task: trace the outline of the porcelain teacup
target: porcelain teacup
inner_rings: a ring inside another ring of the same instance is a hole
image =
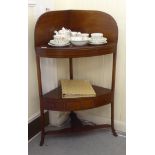
[[[89,34],[87,33],[82,33],[81,35],[83,40],[88,40],[89,38]]]
[[[91,33],[91,41],[94,42],[98,42],[103,39],[103,33]]]
[[[69,39],[65,37],[67,36],[58,34],[53,36],[54,38],[55,45],[56,44],[65,44],[69,42]]]
[[[71,37],[73,37],[77,36],[77,32],[73,31],[71,33]]]

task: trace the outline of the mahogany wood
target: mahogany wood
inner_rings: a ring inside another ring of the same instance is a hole
[[[52,47],[46,44],[47,45],[44,45],[36,46],[36,54],[40,56],[41,57],[58,58],[69,58],[86,57],[95,56],[109,54],[115,53],[117,49],[117,43],[112,42],[108,42],[108,44],[102,45],[96,45],[98,46],[90,45],[82,46],[80,47],[71,45],[66,47]]]
[[[78,98],[72,99],[74,98],[62,98],[61,87],[59,87],[53,90],[42,96],[42,101],[44,106],[43,108],[47,110],[64,111],[73,111],[89,109],[105,105],[112,101],[112,93],[110,89],[103,88],[98,86],[93,86],[94,89],[96,93],[96,97],[92,97]]]
[[[112,126],[108,124],[98,125],[92,125],[94,124],[90,125],[83,125],[83,123],[78,118],[74,112],[71,112],[70,114],[71,122],[71,126],[67,128],[59,130],[53,131],[47,130],[45,133],[46,135],[51,134],[53,135],[70,133],[77,132],[81,132],[88,131],[94,129],[106,128],[110,128]]]
[[[36,24],[35,31],[35,46],[43,45],[47,45],[47,44],[53,35],[55,30],[61,29],[63,26],[67,28],[69,28],[74,31],[87,32],[85,33],[101,32],[106,36],[108,37],[108,42],[115,42],[116,44],[118,37],[118,30],[117,25],[114,19],[110,15],[103,12],[98,11],[80,10],[64,10],[62,11],[53,11],[47,12],[40,16]]]
[[[38,85],[40,100],[41,122],[41,140],[40,145],[43,145],[44,141],[45,134],[49,134],[68,133],[78,131],[84,131],[97,128],[107,127],[111,127],[113,135],[117,135],[114,128],[114,94],[115,86],[116,54],[117,50],[118,30],[117,25],[114,19],[109,15],[103,12],[98,11],[82,10],[64,10],[62,11],[52,11],[45,13],[39,17],[35,27],[35,41],[36,61],[37,65]],[[72,58],[85,57],[104,55],[106,54],[113,54],[112,84],[111,89],[107,89],[102,87],[97,86],[93,86],[96,93],[96,97],[79,98],[73,99],[63,99],[61,95],[61,88],[59,87],[43,95],[42,92],[41,74],[40,67],[40,57],[57,58],[69,58],[69,63],[70,79],[73,79],[73,69]],[[80,31],[86,33],[100,32],[104,34],[108,39],[108,43],[104,45],[99,45],[95,46],[93,45],[89,45],[78,47],[71,45],[64,47],[54,47],[48,46],[48,43],[52,38],[54,31],[62,28],[63,27],[69,28],[74,31]],[[84,126],[80,123],[76,123],[79,121],[73,111],[89,109],[105,105],[111,103],[111,125],[108,124],[95,126]],[[48,110],[65,111],[72,111],[71,116],[71,128],[64,129],[59,131],[45,131],[44,126],[45,122],[44,115],[44,109]],[[79,124],[80,127],[76,126]]]
[[[70,70],[69,68],[70,75],[70,79],[73,79],[73,65],[72,60],[73,62],[72,58],[69,58],[69,66]]]
[[[38,84],[39,88],[38,86],[39,91],[40,105],[40,119],[41,133],[41,137],[40,146],[42,146],[44,142],[45,132],[44,125],[45,127],[45,117],[44,113],[43,102],[41,101],[42,93],[42,87],[41,76],[40,61],[40,57],[38,56],[36,56],[37,71],[38,80]]]
[[[114,125],[114,97],[115,83],[115,79],[116,65],[116,53],[114,53],[113,56],[113,61],[112,76],[112,87],[111,85],[112,90],[112,94],[111,109],[111,126],[112,132],[114,136],[117,136],[117,133],[115,132]]]
[[[81,132],[88,131],[94,129],[109,128],[112,126],[108,124],[104,124],[102,125],[83,125],[82,127],[80,126],[81,127],[72,128],[72,127],[59,130],[54,131],[50,131],[50,130],[45,132],[46,135],[50,135],[48,134],[52,135],[56,135],[69,133],[76,132]]]

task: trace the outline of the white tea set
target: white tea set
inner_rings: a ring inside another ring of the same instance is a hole
[[[107,43],[107,38],[103,37],[103,33],[91,33],[91,37],[89,37],[89,33],[85,33],[77,32],[72,31],[63,27],[62,29],[58,31],[54,31],[55,35],[53,35],[53,39],[49,41],[48,45],[49,44],[51,46],[61,46],[59,47],[63,46],[67,46],[71,44],[75,45],[76,46],[82,46],[88,44],[88,43],[94,45],[99,45]]]

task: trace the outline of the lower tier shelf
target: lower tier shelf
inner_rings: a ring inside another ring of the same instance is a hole
[[[108,104],[113,101],[113,92],[109,89],[93,85],[93,87],[96,93],[96,97],[90,97],[72,98],[62,98],[61,87],[59,87],[49,92],[41,97],[41,103],[42,107],[46,110],[63,111],[73,111],[84,110],[94,108]]]
[[[80,127],[74,128],[71,127],[62,129],[60,130],[54,130],[56,131],[49,130],[45,132],[45,135],[57,135],[64,134],[68,134],[76,132],[81,132],[88,131],[94,129],[110,128],[111,128],[111,125],[109,124],[103,124],[101,125],[84,125]]]
[[[116,131],[112,128],[112,125],[108,124],[97,125],[93,124],[94,125],[89,125],[83,124],[81,120],[79,119],[78,118],[74,112],[71,112],[70,115],[70,126],[69,126],[66,128],[55,130],[49,130],[51,129],[45,130],[46,131],[42,134],[40,144],[41,147],[44,143],[45,134],[46,135],[53,135],[68,134],[80,132],[91,131],[93,129],[111,128],[112,130],[113,135],[116,136],[117,136],[117,135]]]

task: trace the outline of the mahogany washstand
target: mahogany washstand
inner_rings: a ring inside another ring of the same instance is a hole
[[[114,136],[118,136],[114,128],[114,100],[115,80],[116,60],[117,46],[118,34],[118,30],[117,25],[115,21],[109,14],[102,12],[98,11],[80,10],[64,10],[62,11],[53,11],[47,12],[40,16],[36,24],[35,29],[35,46],[37,67],[38,83],[40,101],[41,123],[41,137],[40,146],[42,146],[44,142],[45,135],[52,134],[68,133],[73,132],[83,131],[87,131],[91,129],[102,128],[111,128]],[[70,79],[73,79],[73,71],[72,58],[87,57],[105,55],[107,54],[113,54],[112,80],[111,89],[109,89],[97,86],[93,86],[96,93],[96,97],[77,98],[71,99],[63,99],[61,93],[61,86],[43,95],[42,90],[41,72],[40,65],[40,57],[55,58],[69,58]],[[48,43],[55,29],[56,30],[62,29],[60,28],[65,27],[74,31],[77,31],[85,33],[102,32],[108,39],[108,44],[93,46],[95,45],[77,46],[72,45],[64,47],[54,47],[48,46]],[[73,111],[84,110],[106,105],[111,103],[111,124],[95,125],[83,125],[77,118]],[[55,131],[45,131],[44,125],[45,123],[44,110],[63,111],[71,111],[71,127]]]

